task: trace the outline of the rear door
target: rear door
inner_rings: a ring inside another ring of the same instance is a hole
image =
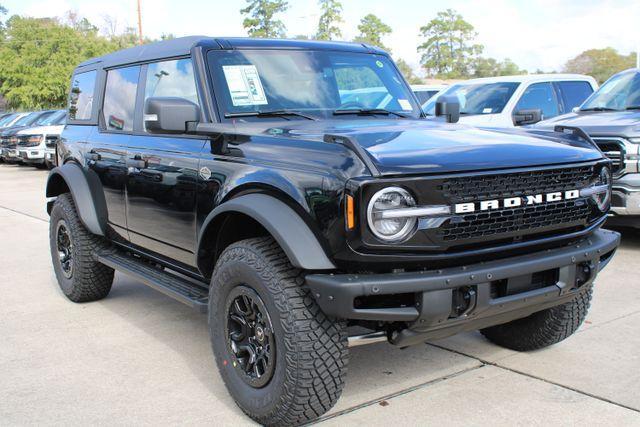
[[[195,265],[195,238],[196,198],[199,156],[206,139],[182,135],[160,135],[147,133],[144,128],[143,117],[143,108],[145,100],[150,97],[181,97],[199,104],[191,58],[160,61],[143,66],[138,109],[140,113],[136,130],[131,138],[127,155],[128,175],[126,187],[127,209],[127,222],[131,242],[156,253],[191,266]]]
[[[594,89],[588,81],[559,81],[554,83],[560,102],[560,106],[561,114],[565,114],[571,112],[576,107],[580,106],[594,91]]]
[[[140,66],[133,66],[108,70],[106,76],[106,80],[102,108],[100,109],[99,126],[92,134],[85,153],[85,157],[88,167],[98,175],[103,186],[108,212],[108,222],[111,227],[121,238],[128,240],[126,213],[125,186],[127,176],[126,153],[134,127],[136,98],[138,82],[140,74]]]

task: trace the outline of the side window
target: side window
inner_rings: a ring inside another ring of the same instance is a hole
[[[74,75],[71,84],[68,112],[69,112],[69,118],[73,120],[90,120],[93,106],[93,101],[96,77],[96,71],[88,71],[90,72],[79,73]]]
[[[555,83],[559,88],[561,94],[565,113],[571,112],[572,109],[581,105],[593,92],[592,86],[587,81],[564,81]]]
[[[186,99],[199,105],[192,63],[190,59],[180,59],[153,63],[148,65],[144,99],[151,97],[178,97]]]
[[[133,131],[137,87],[139,76],[140,66],[108,70],[107,75],[103,111],[104,122],[107,130],[124,131]]]
[[[529,86],[525,91],[519,101],[515,109],[515,112],[522,110],[539,109],[542,111],[542,119],[548,119],[557,116],[559,113],[559,109],[552,83],[536,83]]]

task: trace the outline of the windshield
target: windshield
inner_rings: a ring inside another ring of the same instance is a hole
[[[63,124],[66,118],[66,110],[58,110],[49,115],[46,116],[38,121],[38,125],[47,126]]]
[[[29,113],[24,116],[18,120],[14,123],[14,126],[27,126],[33,123],[40,115],[40,113]]]
[[[210,51],[208,58],[220,109],[227,118],[231,117],[256,120],[266,117],[273,119],[273,115],[256,114],[277,112],[280,119],[293,120],[313,118],[323,118],[360,117],[347,114],[334,115],[335,111],[348,110],[358,111],[371,110],[368,114],[380,114],[392,119],[403,116],[420,117],[420,111],[410,90],[391,61],[383,55],[328,51],[266,50],[235,50],[231,51]]]
[[[629,72],[616,75],[611,78],[607,81],[589,98],[583,103],[580,109],[583,110],[601,109],[608,110],[623,110],[635,107],[640,109],[640,72]]]
[[[519,85],[517,82],[501,82],[499,83],[456,84],[443,91],[440,95],[456,95],[460,103],[460,114],[465,115],[496,114],[501,113],[507,103]],[[433,98],[422,106],[427,115],[435,115],[435,105],[437,100]]]
[[[0,119],[0,127],[5,126],[9,123],[16,118],[17,114],[10,114]]]

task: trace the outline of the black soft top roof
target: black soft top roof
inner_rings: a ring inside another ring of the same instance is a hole
[[[205,46],[211,49],[281,49],[304,50],[328,50],[365,53],[388,54],[377,48],[365,44],[345,42],[277,39],[245,38],[216,38],[204,36],[188,36],[134,47],[84,61],[77,68],[110,67],[139,62],[151,61],[155,59],[184,56],[189,54],[192,48],[197,45]]]

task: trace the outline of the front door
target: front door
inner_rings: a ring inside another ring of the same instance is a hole
[[[199,157],[206,140],[182,135],[147,135],[141,122],[142,130],[131,137],[127,155],[128,175],[126,187],[127,213],[127,223],[131,242],[153,252],[191,266],[195,266],[196,228],[196,196],[198,177],[198,165]],[[152,63],[143,68],[143,76],[140,89],[144,94],[142,105],[148,97],[178,96],[198,103],[191,59],[180,59]]]

